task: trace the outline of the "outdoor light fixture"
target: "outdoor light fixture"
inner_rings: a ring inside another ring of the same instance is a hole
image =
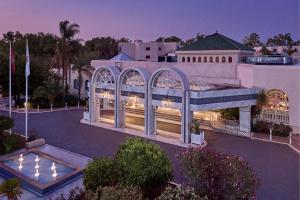
[[[165,107],[169,107],[171,103],[171,100],[170,99],[166,99],[162,101],[162,105]]]

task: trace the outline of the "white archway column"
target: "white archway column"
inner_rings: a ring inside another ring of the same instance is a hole
[[[180,139],[182,143],[186,143],[186,144],[190,143],[191,139],[190,138],[190,129],[193,117],[193,113],[194,112],[190,111],[190,105],[189,101],[190,97],[190,92],[189,90],[185,90],[182,99],[181,119],[181,135]]]
[[[91,81],[91,85],[89,89],[89,116],[90,114],[89,121],[90,123],[95,122],[97,120],[96,115],[96,109],[95,92],[94,81]]]
[[[158,130],[156,130],[157,126],[156,128],[156,120],[157,122],[156,117],[157,107],[153,107],[152,105],[148,105],[147,125],[147,134],[149,135],[156,134],[154,133]]]
[[[244,107],[240,107],[239,110],[239,129],[240,131],[250,133],[251,131],[251,106],[248,106]]]
[[[117,113],[118,118],[117,123],[118,121],[117,125],[117,128],[125,128],[126,126],[126,101],[122,101],[118,103],[118,115]]]
[[[193,113],[190,109],[190,92],[188,89],[185,93],[184,98],[182,98],[184,102],[183,102],[185,110],[184,127],[184,143],[190,143],[191,141],[191,135],[190,133],[191,125],[193,117]]]

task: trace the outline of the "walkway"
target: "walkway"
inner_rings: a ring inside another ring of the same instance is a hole
[[[261,186],[258,192],[258,199],[265,199],[280,200],[284,199],[293,200],[298,200],[300,195],[299,188],[299,154],[284,145],[277,144],[216,133],[207,132],[206,138],[208,142],[207,148],[211,148],[226,153],[230,153],[241,156],[246,159],[255,170],[261,180]],[[80,154],[90,157],[107,156],[114,156],[120,144],[126,140],[130,136],[123,133],[81,124],[79,122],[82,117],[82,111],[74,110],[57,112],[29,114],[29,129],[35,129],[49,144]],[[166,152],[173,164],[175,182],[183,182],[184,178],[179,171],[179,163],[176,156],[183,148],[158,142],[154,142],[159,144]],[[17,131],[24,131],[24,114],[13,113]],[[0,113],[8,113],[0,111]]]

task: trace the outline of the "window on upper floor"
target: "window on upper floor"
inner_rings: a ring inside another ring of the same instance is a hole
[[[228,63],[232,63],[232,57],[230,55],[228,58]]]
[[[150,51],[150,47],[146,47],[146,51]]]
[[[200,64],[201,60],[201,57],[198,57],[198,61]]]
[[[157,49],[160,51],[163,49],[160,47]]]
[[[182,62],[185,62],[185,57],[182,57]]]
[[[213,62],[213,58],[212,55],[209,59],[209,62],[212,63]]]
[[[295,53],[299,51],[298,50],[296,47],[294,50]]]
[[[218,55],[215,59],[215,62],[218,63],[219,63],[219,59]]]
[[[146,55],[146,59],[150,59],[150,55]]]
[[[207,57],[204,57],[204,61],[206,64],[207,60]]]
[[[192,58],[193,62],[196,62],[196,57],[194,57]]]
[[[190,57],[187,57],[187,62],[190,62]]]
[[[224,55],[222,58],[222,63],[225,63],[226,61],[226,59]]]

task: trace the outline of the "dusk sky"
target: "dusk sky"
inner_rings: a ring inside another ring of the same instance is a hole
[[[30,32],[50,32],[58,35],[58,22],[66,19],[79,24],[81,32],[78,37],[85,40],[100,36],[127,37],[131,39],[141,39],[145,41],[154,40],[160,36],[166,36],[175,35],[184,39],[194,37],[198,32],[202,34],[209,34],[213,33],[217,30],[221,33],[239,41],[252,32],[258,32],[264,42],[267,38],[279,33],[286,33],[290,32],[295,40],[299,38],[299,0],[150,0],[56,0],[51,0],[47,1],[37,0],[0,0],[0,34],[10,31],[14,31],[18,30],[23,33]]]

